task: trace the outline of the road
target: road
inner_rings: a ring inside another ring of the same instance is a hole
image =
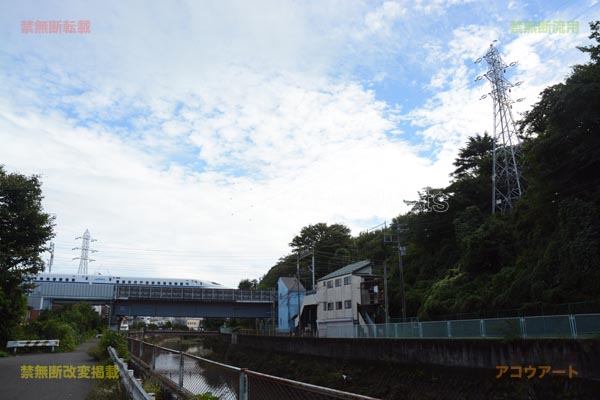
[[[46,400],[67,399],[84,400],[90,391],[93,383],[93,379],[82,379],[76,374],[76,378],[44,379],[37,378],[29,379],[23,379],[21,366],[63,366],[92,366],[97,364],[87,353],[87,349],[91,346],[97,344],[97,340],[92,340],[77,347],[75,351],[66,353],[43,353],[25,354],[0,358],[0,400]],[[83,371],[88,369],[83,367]]]

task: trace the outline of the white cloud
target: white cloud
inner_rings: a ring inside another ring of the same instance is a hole
[[[257,278],[288,250],[288,242],[305,224],[344,222],[357,231],[405,210],[402,200],[412,199],[422,186],[444,186],[456,151],[470,135],[490,128],[491,104],[477,99],[489,89],[471,82],[479,72],[473,62],[502,31],[496,26],[457,23],[447,45],[440,14],[449,13],[462,1],[441,1],[416,3],[384,1],[379,3],[334,1],[311,4],[274,1],[226,2],[181,2],[175,11],[170,3],[112,3],[82,7],[75,3],[49,3],[35,9],[28,5],[14,5],[0,19],[6,45],[0,77],[5,85],[0,97],[0,161],[10,170],[43,175],[46,210],[57,215],[57,271],[76,271],[73,238],[88,228],[98,239],[97,265],[123,275],[195,276],[235,286],[243,278]],[[547,42],[519,36],[504,46],[508,59],[521,59],[519,77],[537,89],[569,71],[559,62],[579,37],[550,38]],[[54,18],[58,14],[91,19],[93,33],[87,36],[26,36],[15,31],[21,18]],[[432,91],[430,99],[414,110],[401,110],[397,103],[366,87],[404,79],[407,83],[393,99],[412,96],[417,87]],[[436,157],[420,155],[433,149]],[[440,23],[440,33],[428,31]]]
[[[490,92],[490,83],[485,79],[474,83],[476,76],[484,73],[488,69],[484,59],[477,65],[473,61],[482,56],[493,40],[505,37],[495,26],[478,26],[472,25],[455,29],[447,49],[438,46],[431,58],[436,58],[446,66],[432,77],[427,87],[433,90],[444,87],[444,89],[436,91],[424,106],[413,110],[405,118],[415,126],[423,128],[420,133],[426,140],[438,148],[437,158],[440,163],[445,162],[449,169],[458,148],[462,147],[469,136],[486,131],[493,134],[491,96],[480,100],[481,96]],[[515,83],[523,80],[522,85],[513,89],[511,95],[513,101],[523,97],[525,101],[513,104],[513,116],[518,120],[523,112],[529,109],[538,99],[538,95],[545,87],[563,80],[570,70],[570,66],[577,63],[584,62],[584,58],[574,47],[584,39],[581,35],[523,35],[511,38],[504,43],[496,44],[505,62],[520,61],[517,66],[507,71],[508,79]]]

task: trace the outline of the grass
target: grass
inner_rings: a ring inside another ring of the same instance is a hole
[[[90,392],[86,398],[86,400],[129,400],[125,390],[122,387],[119,380],[107,379],[94,380],[92,388]]]

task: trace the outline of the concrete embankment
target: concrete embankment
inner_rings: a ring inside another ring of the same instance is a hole
[[[377,340],[323,339],[295,337],[273,337],[237,335],[237,345],[233,345],[230,334],[215,338],[205,339],[204,346],[214,351],[209,357],[233,365],[287,378],[384,399],[420,400],[425,399],[471,400],[510,399],[546,400],[561,399],[598,400],[600,391],[600,380],[593,379],[598,367],[598,341],[563,341],[559,340],[539,341],[511,341],[395,340]],[[579,372],[583,372],[588,378],[568,377],[549,373],[540,379],[541,366],[549,366],[554,369],[567,370],[569,365]],[[498,379],[497,364],[521,369],[521,378],[511,377],[516,371],[510,370]],[[528,378],[530,371],[524,368],[536,367],[534,378]]]
[[[459,340],[429,339],[423,340],[318,338],[302,337],[275,337],[244,335],[238,335],[237,344],[259,350],[310,355],[348,360],[361,360],[384,361],[406,364],[417,364],[456,368],[494,369],[498,366],[550,366],[556,370],[563,370],[571,365],[577,372],[577,378],[600,380],[600,339],[572,340],[568,339],[504,340]]]

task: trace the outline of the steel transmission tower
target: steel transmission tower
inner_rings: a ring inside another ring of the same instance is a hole
[[[503,61],[493,42],[483,58],[488,64],[488,71],[483,75],[477,76],[476,81],[480,80],[484,77],[488,79],[493,89],[489,94],[493,100],[494,111],[493,148],[492,201],[492,213],[498,211],[502,212],[512,209],[514,203],[522,194],[521,178],[519,169],[520,159],[520,145],[511,109],[514,102],[510,98],[509,93],[513,87],[518,86],[523,82],[512,83],[506,79],[504,75],[508,67],[514,66],[518,63],[513,62],[508,65]],[[478,58],[475,62],[480,62],[482,58]],[[485,94],[481,99],[487,98]],[[524,99],[518,99],[518,103]]]
[[[79,259],[80,261],[78,272],[79,274],[88,275],[88,263],[96,260],[89,258],[89,253],[93,253],[98,252],[90,248],[90,243],[98,240],[92,239],[89,230],[86,230],[82,237],[78,237],[74,239],[82,239],[82,246],[73,248],[73,250],[81,250],[81,255],[72,259],[74,260]]]

